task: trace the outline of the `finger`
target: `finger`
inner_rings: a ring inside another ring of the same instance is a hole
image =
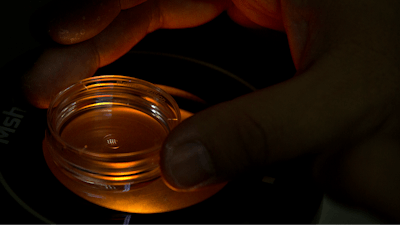
[[[47,108],[51,100],[57,93],[78,81],[94,74],[98,67],[99,61],[97,53],[92,43],[88,42],[78,43],[77,46],[55,46],[44,49],[28,71],[24,73],[20,81],[24,97],[32,105],[39,108]]]
[[[264,27],[257,24],[252,21],[243,14],[237,7],[233,5],[233,6],[227,9],[227,13],[232,20],[238,24],[245,27],[255,29],[260,29],[264,28]]]
[[[261,1],[247,0],[249,1],[238,1],[234,0],[232,6],[227,9],[227,12],[231,19],[240,25],[250,28],[254,29],[258,29],[267,28],[276,30],[280,31],[284,31],[284,28],[279,1],[275,0]]]
[[[22,77],[22,84],[27,100],[36,107],[45,108],[49,105],[50,101],[55,94],[72,84],[82,79],[93,75],[97,69],[112,62],[124,54],[147,34],[149,25],[151,23],[153,6],[148,4],[142,4],[137,7],[132,8],[129,12],[125,11],[120,13],[118,17],[114,19],[111,25],[93,38],[77,44],[64,46],[58,45],[47,48],[37,60],[33,67]]]
[[[211,20],[223,12],[226,7],[226,1],[185,1],[185,4],[178,0],[170,1],[149,1],[144,3],[130,9],[121,12],[117,18],[104,30],[100,34],[89,40],[93,42],[97,49],[100,61],[99,66],[101,67],[114,61],[120,57],[128,51],[143,38],[147,34],[152,32],[160,28],[184,28],[197,26],[205,23]]]
[[[333,151],[361,139],[377,129],[387,116],[383,106],[388,103],[389,93],[384,91],[390,84],[372,82],[375,78],[369,72],[381,68],[373,63],[368,68],[360,68],[366,64],[348,56],[348,52],[344,51],[339,53],[330,52],[315,63],[307,70],[303,74],[285,82],[214,107],[199,113],[188,119],[174,129],[166,141],[161,154],[161,167],[164,180],[171,187],[178,190],[190,190],[238,177],[249,171],[259,171],[267,166],[299,157],[304,155],[318,153],[322,151]],[[380,90],[378,95],[372,94],[369,90]],[[364,69],[370,71],[363,73],[359,71]],[[337,62],[344,59],[343,64]]]
[[[156,1],[148,1],[130,9],[122,11],[104,30],[94,37],[88,40],[75,45],[53,47],[46,50],[38,60],[30,71],[24,75],[22,82],[28,101],[37,107],[46,108],[51,98],[58,92],[81,79],[93,75],[98,68],[106,65],[114,61],[126,53],[148,33],[162,27],[167,28],[177,28],[196,25],[207,22],[222,12],[226,6],[224,1],[195,1],[191,2],[187,1],[188,5],[183,4],[178,6],[179,1],[161,1],[160,4]],[[198,11],[200,7],[204,11]]]
[[[38,34],[38,32],[46,32],[55,41],[62,44],[73,44],[87,40],[95,36],[103,30],[117,17],[121,10],[131,8],[146,1],[147,0],[110,0],[88,1],[80,1],[75,0],[71,1],[54,1],[47,5],[36,13],[34,14],[32,22],[33,29],[31,29],[36,36],[42,36],[42,34]]]
[[[101,1],[74,1],[60,2],[56,1],[43,9],[36,15],[35,22],[36,26],[43,27],[42,24],[46,24],[46,31],[54,41],[63,44],[73,44],[87,40],[98,34],[108,26],[119,14],[121,10],[133,8],[147,1],[145,0],[103,0]],[[212,1],[208,0],[198,1],[186,1],[184,2],[176,0],[170,1],[163,1],[153,0],[148,3],[154,6],[154,11],[157,15],[148,14],[151,16],[155,16],[154,21],[158,20],[163,28],[181,28],[197,26],[209,21],[218,15],[230,5],[230,1],[226,0],[222,0]],[[38,30],[43,31],[43,28],[34,28],[33,31]]]
[[[288,145],[284,156],[279,156],[280,151],[272,152],[265,151],[267,147],[272,149],[271,142],[279,142],[276,140],[272,141],[276,135],[282,133],[283,126],[278,130],[285,121],[278,121],[279,117],[274,117],[274,109],[268,107],[270,102],[264,97],[271,95],[278,96],[286,96],[279,93],[266,89],[240,98],[230,102],[224,103],[199,113],[188,119],[173,130],[167,139],[162,151],[160,164],[163,177],[169,187],[175,190],[184,191],[197,189],[237,177],[253,169],[257,169],[272,162],[272,158],[276,160],[296,157],[303,153],[298,149],[291,149]],[[278,125],[270,128],[266,121],[275,121]],[[290,134],[285,134],[290,139]],[[288,103],[282,99],[282,103]]]
[[[121,10],[123,10],[131,8],[136,6],[148,0],[120,0],[120,6]]]

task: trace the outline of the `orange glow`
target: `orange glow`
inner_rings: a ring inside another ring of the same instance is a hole
[[[62,184],[79,196],[93,203],[110,209],[132,213],[161,213],[185,208],[200,202],[208,198],[216,193],[225,186],[225,183],[211,188],[195,192],[175,192],[168,188],[160,178],[141,188],[133,190],[129,190],[129,187],[126,191],[114,192],[111,190],[104,190],[93,188],[69,177],[59,170],[52,160],[50,154],[47,150],[46,143],[43,143],[43,152],[47,163],[51,171]]]
[[[72,146],[79,149],[82,153],[90,155],[94,157],[107,158],[111,158],[117,156],[135,156],[151,150],[157,150],[161,145],[167,134],[167,133],[160,123],[150,116],[145,113],[138,110],[126,107],[115,106],[88,111],[77,116],[65,126],[60,136],[66,142]],[[103,103],[95,103],[98,104],[105,104]]]
[[[161,178],[159,178],[145,186],[130,190],[134,187],[127,185],[125,190],[114,192],[110,186],[109,190],[94,188],[64,174],[54,163],[49,152],[48,153],[46,141],[44,139],[43,144],[43,151],[46,162],[52,172],[60,182],[70,190],[79,196],[93,203],[110,209],[132,213],[141,213],[143,214],[167,212],[185,208],[200,202],[208,198],[216,193],[224,187],[226,183],[196,192],[175,192],[167,187]],[[189,118],[193,114],[185,110],[181,110],[182,120]],[[120,179],[116,177],[115,181],[127,179],[124,177]]]

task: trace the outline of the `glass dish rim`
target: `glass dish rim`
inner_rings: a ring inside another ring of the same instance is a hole
[[[130,83],[140,84],[156,90],[158,92],[162,94],[162,97],[166,98],[170,103],[177,116],[178,123],[182,122],[181,121],[181,116],[178,105],[173,97],[165,91],[150,82],[137,78],[128,76],[120,75],[100,75],[98,76],[94,76],[83,79],[71,85],[57,93],[54,97],[50,102],[49,106],[46,113],[46,120],[47,124],[46,127],[50,134],[45,134],[50,135],[59,143],[65,148],[71,152],[99,159],[104,158],[100,156],[101,155],[96,156],[84,151],[83,152],[81,148],[77,148],[71,145],[62,139],[60,135],[54,130],[53,126],[51,126],[50,115],[53,111],[55,103],[67,92],[73,88],[79,85],[83,85],[82,88],[87,88],[86,84],[92,83],[98,80],[101,81],[113,80],[115,81],[119,80],[123,81],[127,81]],[[136,151],[131,153],[110,153],[100,154],[109,157],[117,158],[122,157],[127,157],[134,156],[138,154]],[[125,85],[128,87],[130,85]]]

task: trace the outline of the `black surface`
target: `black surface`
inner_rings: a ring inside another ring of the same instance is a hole
[[[41,145],[44,135],[46,111],[34,108],[18,100],[13,102],[3,95],[0,112],[9,111],[13,106],[25,110],[19,127],[8,137],[9,145],[0,143],[2,154],[0,160],[0,172],[9,186],[18,198],[23,201],[22,205],[0,185],[0,194],[2,205],[0,223],[41,223],[45,222],[66,223],[122,223],[126,222],[135,223],[310,223],[318,208],[323,194],[314,187],[307,176],[298,176],[278,177],[273,185],[261,182],[262,173],[231,182],[218,193],[205,201],[191,207],[173,212],[147,215],[131,214],[109,210],[85,201],[68,190],[53,176],[44,161]],[[137,77],[148,81],[177,87],[197,95],[208,102],[208,106],[240,96],[251,91],[248,87],[229,76],[203,65],[179,58],[157,54],[164,53],[192,58],[216,65],[242,78],[257,88],[262,88],[290,78],[295,73],[284,34],[272,31],[261,35],[234,24],[224,14],[211,23],[195,28],[180,30],[161,30],[150,34],[131,50],[144,53],[130,53],[114,63],[99,70],[97,74],[118,74]],[[177,101],[182,106],[186,106],[195,111],[202,110],[193,106]],[[0,71],[3,78],[10,67],[5,67]],[[23,62],[16,76],[23,72],[23,67],[29,63]],[[0,122],[4,121],[6,115],[0,113]],[[24,207],[24,203],[37,213],[33,213]]]

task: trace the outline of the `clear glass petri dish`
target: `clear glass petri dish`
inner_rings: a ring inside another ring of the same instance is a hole
[[[51,102],[47,114],[47,126],[44,144],[56,167],[70,179],[90,188],[115,192],[127,192],[144,186],[160,177],[159,162],[159,153],[163,142],[168,134],[181,120],[180,110],[174,99],[167,93],[160,88],[146,81],[130,77],[115,75],[104,75],[85,79],[60,92]]]

